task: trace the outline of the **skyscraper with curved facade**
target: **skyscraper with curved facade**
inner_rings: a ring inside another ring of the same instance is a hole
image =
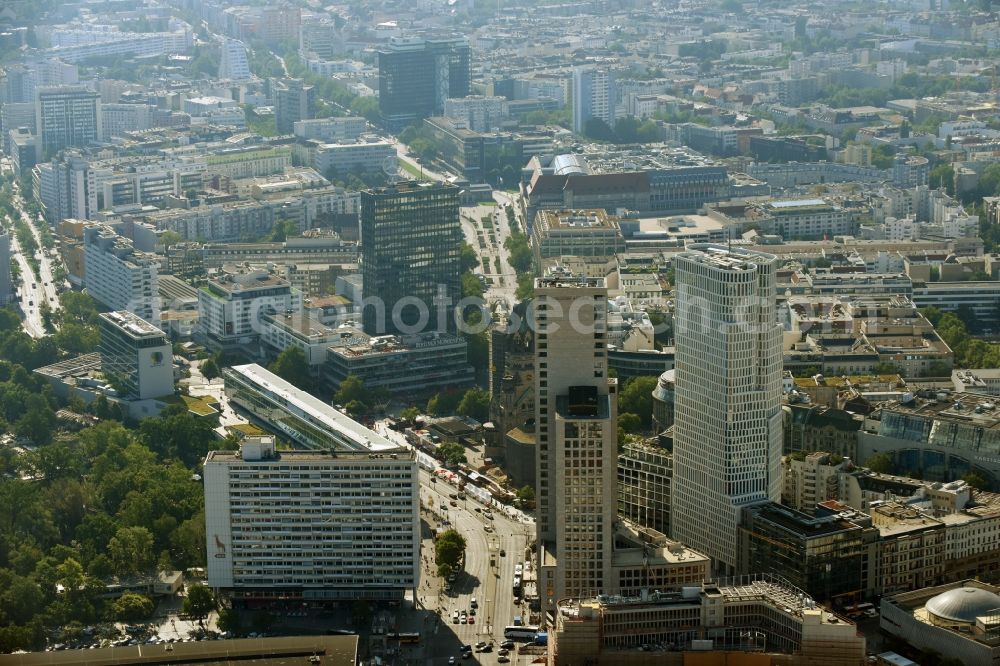
[[[738,526],[742,507],[762,501],[779,501],[781,485],[782,418],[780,409],[782,358],[781,349],[782,332],[775,313],[775,259],[773,255],[698,243],[675,259],[677,296],[676,329],[674,456],[671,507],[672,537],[710,556],[716,573],[731,574],[740,562]]]

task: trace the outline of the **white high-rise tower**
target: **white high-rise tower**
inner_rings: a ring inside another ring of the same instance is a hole
[[[246,46],[241,41],[230,39],[225,39],[222,45],[219,72],[219,78],[224,80],[239,81],[247,81],[253,78],[249,68]]]
[[[676,308],[675,411],[671,513],[672,537],[710,556],[717,573],[730,574],[739,563],[738,530],[741,507],[758,502],[780,500],[782,435],[781,394],[781,328],[776,319],[775,290],[775,256],[706,244],[696,244],[675,259],[677,298]]]

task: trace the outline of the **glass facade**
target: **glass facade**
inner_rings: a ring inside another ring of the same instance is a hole
[[[459,214],[459,187],[441,184],[405,182],[394,187],[362,192],[361,230],[363,291],[366,301],[362,316],[364,331],[372,335],[455,330],[454,307],[461,298],[461,275],[460,252],[462,237]]]

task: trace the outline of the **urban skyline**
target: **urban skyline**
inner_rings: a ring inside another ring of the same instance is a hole
[[[1000,10],[986,1],[813,6],[798,2],[449,2],[140,0],[130,5],[69,0],[10,1],[0,8],[0,506],[0,654],[50,664],[288,659],[346,665],[623,666],[639,661],[827,666],[987,664],[1000,660],[1000,87]]]

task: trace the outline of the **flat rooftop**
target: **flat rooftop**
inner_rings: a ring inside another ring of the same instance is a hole
[[[727,270],[734,270],[745,271],[756,270],[758,263],[766,263],[774,260],[773,256],[765,253],[753,252],[737,247],[730,248],[721,245],[705,244],[692,244],[688,251],[681,254],[685,259]]]
[[[356,664],[358,635],[332,635],[328,636],[300,636],[257,639],[242,639],[102,648],[90,650],[73,650],[4,655],[3,662],[10,666],[105,666],[112,663],[119,666],[136,665],[164,665],[197,664],[201,666],[224,666],[236,663],[255,666],[286,666],[292,664],[318,664],[322,666],[352,666]]]
[[[295,387],[283,379],[256,364],[245,364],[227,369],[264,393],[269,393],[282,402],[298,410],[326,428],[332,436],[331,446],[338,445],[347,451],[368,452],[399,451],[400,447],[392,442],[310,394]]]
[[[766,204],[770,207],[776,209],[789,209],[811,207],[830,205],[825,200],[821,199],[801,199],[799,200],[776,201]]]
[[[154,337],[163,337],[165,334],[158,328],[147,322],[133,313],[128,311],[112,311],[114,312],[100,313],[100,317],[135,338]]]

